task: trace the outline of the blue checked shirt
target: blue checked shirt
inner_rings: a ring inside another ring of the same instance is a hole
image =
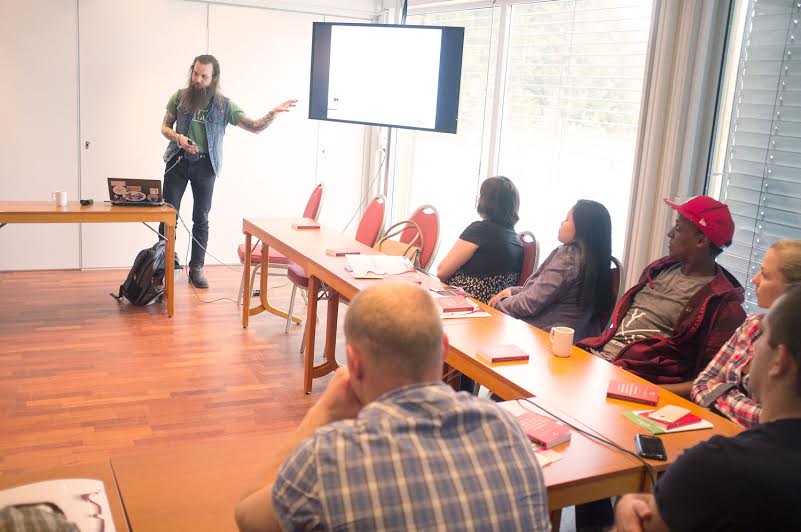
[[[319,429],[290,455],[279,471],[272,492],[273,505],[283,530],[511,530],[550,531],[546,490],[541,470],[526,437],[513,417],[491,402],[456,392],[443,383],[412,385],[390,391],[364,408],[356,419],[332,423]]]

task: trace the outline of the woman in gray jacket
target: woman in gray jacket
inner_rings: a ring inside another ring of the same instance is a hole
[[[574,341],[600,334],[602,325],[600,316],[609,311],[613,297],[611,281],[611,220],[607,209],[600,203],[589,200],[579,200],[568,213],[559,230],[558,238],[561,243],[529,278],[524,285],[505,289],[490,299],[489,304],[506,313],[547,331],[554,326],[568,326],[575,330]]]

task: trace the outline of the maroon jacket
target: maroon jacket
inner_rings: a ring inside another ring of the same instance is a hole
[[[715,355],[745,319],[746,315],[742,307],[744,299],[743,289],[737,280],[719,264],[713,280],[694,295],[680,314],[671,337],[654,336],[634,341],[622,349],[614,364],[656,384],[671,384],[693,380]],[[612,324],[601,336],[586,338],[578,343],[579,347],[600,350],[615,335],[620,323],[626,315],[637,293],[662,271],[678,263],[675,259],[664,257],[647,266],[637,284],[625,293],[615,309],[612,319]]]

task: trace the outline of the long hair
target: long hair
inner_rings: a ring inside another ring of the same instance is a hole
[[[220,85],[220,66],[218,60],[212,55],[204,54],[196,57],[190,66],[188,74],[187,86],[180,91],[180,101],[178,106],[181,111],[192,113],[204,108],[209,102],[212,97],[219,102],[222,97]],[[198,63],[206,65],[211,63],[212,67],[212,79],[208,87],[201,89],[196,89],[192,84],[192,75],[194,67]]]
[[[579,297],[581,304],[592,306],[594,316],[608,311],[612,303],[613,296],[611,278],[611,220],[608,210],[601,204],[595,201],[582,199],[577,202],[573,208],[573,218],[575,229],[575,237],[573,242],[580,250],[582,267],[579,274],[582,281],[582,289]]]
[[[501,176],[487,178],[481,185],[477,207],[477,211],[482,217],[505,227],[513,228],[519,219],[519,194],[517,188],[509,178]]]

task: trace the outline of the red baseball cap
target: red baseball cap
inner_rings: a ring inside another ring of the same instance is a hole
[[[731,243],[734,232],[734,222],[731,216],[728,206],[708,196],[695,196],[682,205],[663,199],[666,203],[691,222],[718,248],[723,248]]]

